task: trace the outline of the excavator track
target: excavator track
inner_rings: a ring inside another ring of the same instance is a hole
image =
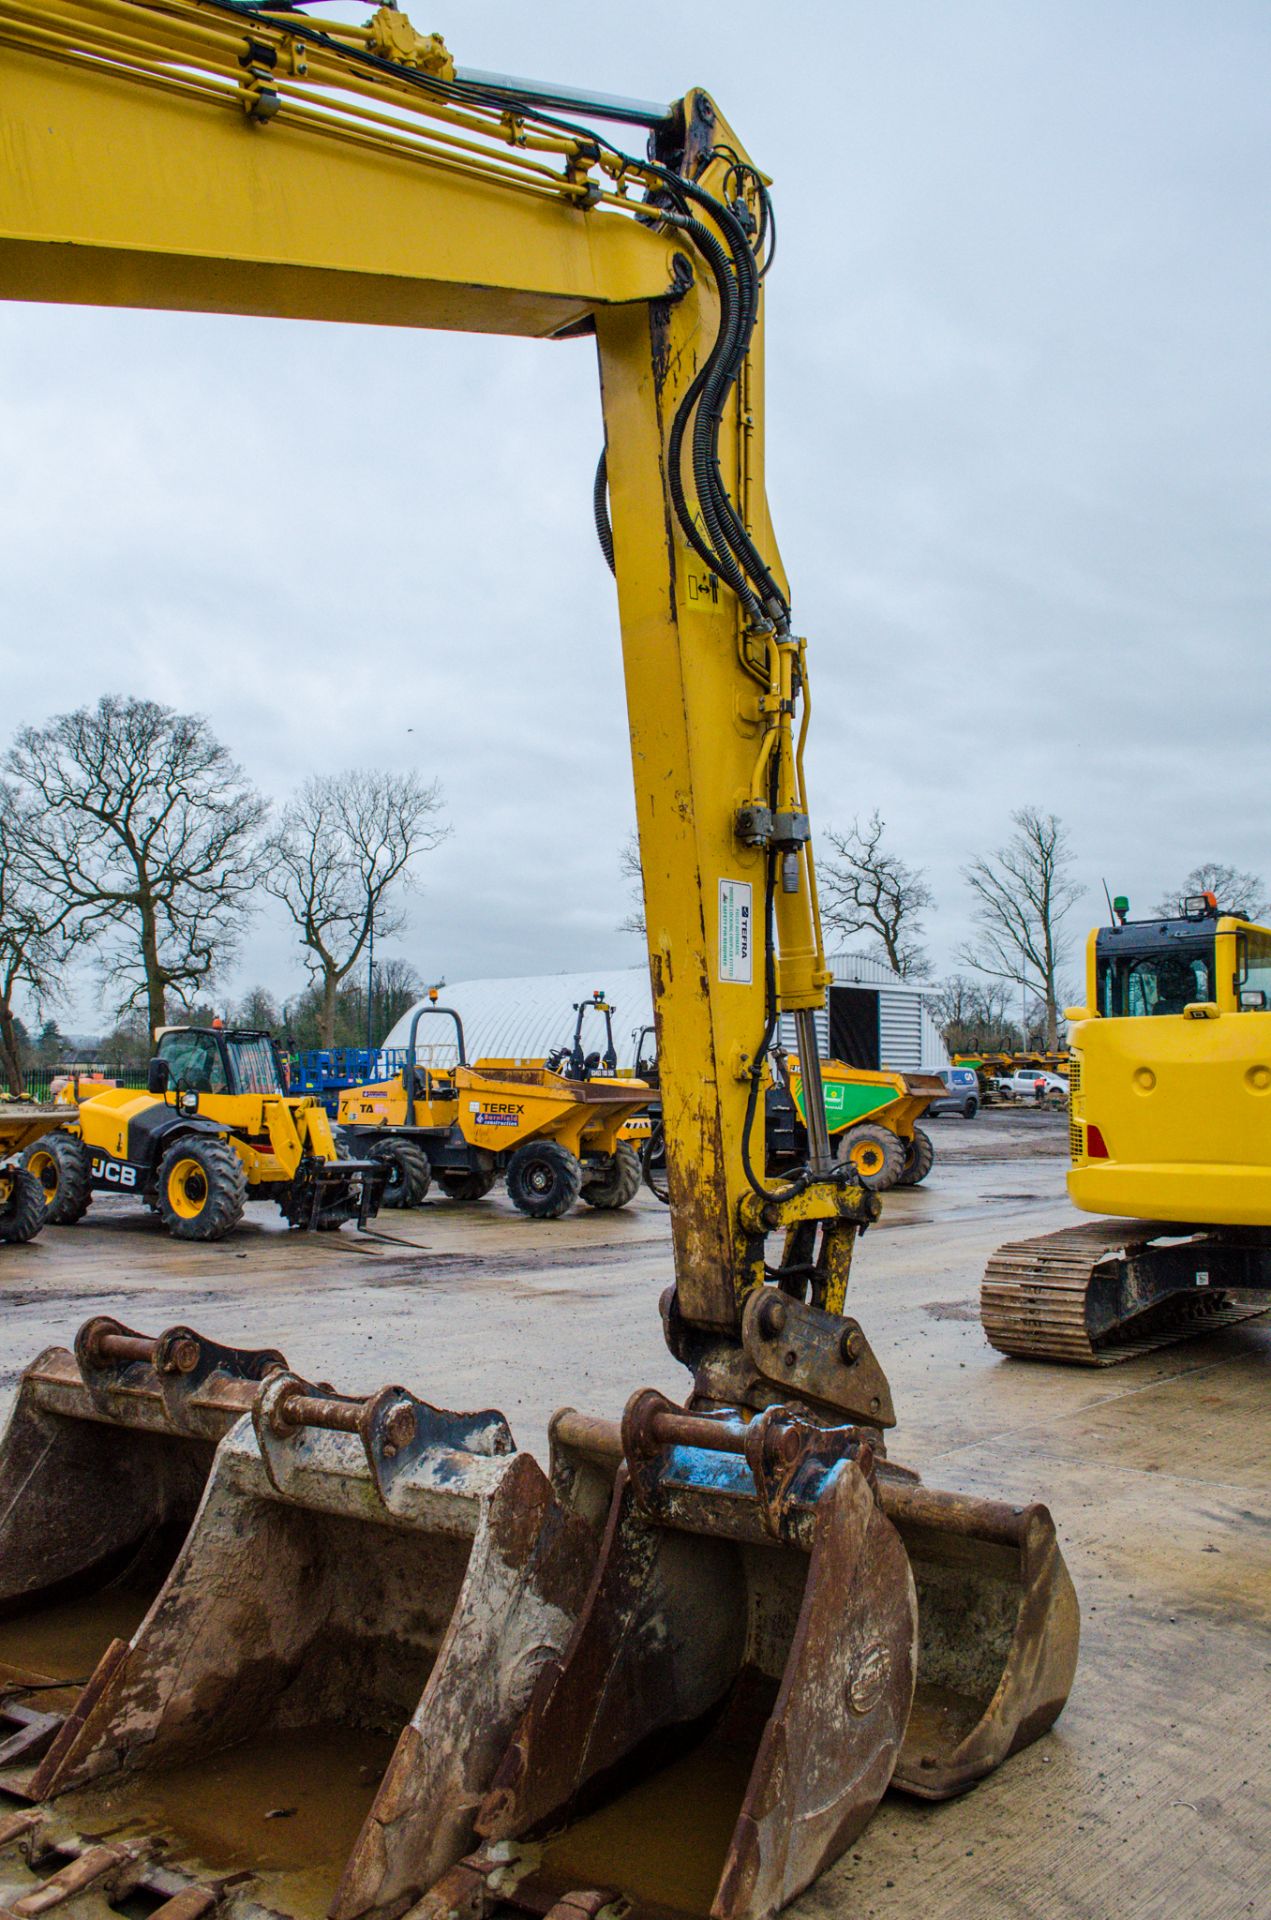
[[[1187,1337],[1226,1327],[1271,1310],[1271,1306],[1232,1300],[1219,1275],[1233,1286],[1266,1285],[1271,1277],[1271,1254],[1260,1237],[1217,1235],[1211,1230],[1168,1222],[1099,1220],[1002,1247],[989,1259],[981,1289],[981,1320],[987,1338],[997,1350],[1008,1355],[1092,1366],[1111,1366]]]

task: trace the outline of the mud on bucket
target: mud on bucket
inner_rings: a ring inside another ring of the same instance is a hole
[[[80,1830],[119,1839],[153,1836],[198,1877],[249,1876],[253,1902],[310,1920],[328,1911],[343,1920],[388,1906],[398,1913],[472,1842],[471,1817],[546,1659],[561,1649],[577,1616],[596,1555],[592,1531],[564,1511],[532,1457],[517,1454],[502,1415],[446,1413],[392,1387],[365,1400],[343,1398],[280,1372],[259,1389],[252,1411],[221,1443],[199,1512],[162,1592],[124,1655],[96,1688],[72,1740],[58,1744],[31,1785]]]
[[[775,1912],[811,1882],[860,1832],[890,1781],[910,1707],[916,1658],[916,1600],[905,1551],[875,1497],[871,1448],[854,1429],[818,1429],[777,1407],[747,1424],[734,1413],[687,1415],[655,1392],[631,1401],[622,1426],[627,1465],[618,1474],[596,1577],[565,1656],[544,1669],[524,1719],[476,1819],[485,1844],[441,1881],[417,1911],[420,1920],[485,1914],[502,1902],[543,1914],[564,1898],[596,1908],[620,1897],[635,1916],[691,1915],[746,1920]]]
[[[249,1407],[263,1377],[286,1363],[275,1350],[247,1351],[222,1347],[183,1326],[146,1337],[103,1315],[82,1326],[73,1351],[49,1347],[25,1370],[0,1450],[0,1782],[9,1794],[23,1795],[31,1769],[57,1741],[82,1688],[102,1663],[118,1657],[160,1590],[199,1506],[219,1440]]]

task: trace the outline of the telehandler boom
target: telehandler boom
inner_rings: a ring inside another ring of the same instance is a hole
[[[457,70],[443,42],[386,6],[357,26],[215,0],[0,0],[4,165],[0,172],[0,296],[595,339],[606,441],[595,490],[597,531],[616,576],[668,1156],[675,1283],[662,1302],[667,1341],[693,1377],[686,1408],[637,1391],[620,1424],[575,1416],[558,1424],[554,1484],[516,1506],[484,1459],[512,1445],[491,1417],[447,1414],[397,1389],[356,1403],[275,1372],[218,1447],[189,1535],[143,1624],[97,1668],[26,1792],[54,1795],[54,1812],[15,1813],[0,1850],[27,1834],[36,1871],[59,1832],[74,1858],[26,1906],[52,1907],[78,1872],[129,1880],[136,1855],[75,1853],[75,1819],[99,1835],[108,1774],[116,1833],[150,1832],[128,1782],[170,1759],[196,1763],[259,1734],[255,1677],[281,1730],[320,1721],[400,1730],[393,1761],[336,1893],[295,1878],[266,1905],[360,1913],[613,1912],[761,1920],[797,1894],[861,1832],[890,1780],[931,1799],[962,1790],[1053,1723],[1076,1664],[1077,1605],[1047,1511],[925,1490],[882,1447],[895,1418],[885,1374],[844,1303],[854,1238],[881,1207],[830,1154],[812,1018],[827,988],[803,769],[811,686],[765,499],[761,291],[774,237],[769,186],[709,96],[696,88],[670,107],[613,102]],[[180,1445],[185,1403],[171,1394],[172,1345],[121,1335],[113,1363],[139,1369],[112,1396],[95,1384],[101,1341],[30,1392],[77,1426],[137,1418]],[[808,1166],[774,1185],[763,1168],[764,1084],[781,1013],[794,1015],[808,1120]],[[168,1858],[190,1862],[189,1913],[250,1905],[252,1882],[206,1875],[188,1820],[169,1805]],[[220,1547],[238,1495],[259,1517],[263,1548],[245,1571]],[[702,1833],[689,1877],[654,1844],[670,1804]],[[367,1524],[386,1537],[371,1598],[354,1605]],[[304,1649],[288,1656],[280,1591],[305,1611]],[[616,119],[646,132],[647,153],[632,153],[598,129]],[[519,1698],[525,1714],[496,1761],[489,1733]],[[330,1632],[304,1569],[313,1565],[336,1596]],[[557,1576],[559,1545],[584,1587]]]

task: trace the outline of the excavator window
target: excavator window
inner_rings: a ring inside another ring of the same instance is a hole
[[[1271,932],[1250,929],[1240,932],[1238,945],[1239,967],[1237,979],[1238,988],[1245,993],[1256,993],[1259,989],[1266,995],[1265,1005],[1271,1008]]]
[[[1214,960],[1212,940],[1194,947],[1159,950],[1148,954],[1099,957],[1099,1011],[1104,1018],[1180,1015],[1188,1004],[1213,1000]]]

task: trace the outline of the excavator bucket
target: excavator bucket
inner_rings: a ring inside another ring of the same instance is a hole
[[[337,1396],[278,1367],[253,1391],[248,1414],[220,1439],[189,1531],[142,1620],[109,1647],[25,1788],[70,1834],[185,1867],[195,1891],[234,1885],[257,1907],[314,1920],[401,1910],[472,1844],[471,1818],[545,1660],[561,1651],[582,1604],[596,1553],[592,1529],[563,1508],[531,1456],[518,1454],[500,1413],[448,1413],[391,1386],[364,1400]]]
[[[914,1584],[900,1539],[879,1506],[870,1441],[855,1428],[822,1429],[776,1407],[749,1423],[730,1413],[692,1415],[649,1390],[630,1401],[622,1427],[624,1462],[617,1473],[597,1572],[570,1647],[541,1673],[528,1709],[476,1818],[485,1844],[442,1879],[417,1911],[421,1920],[474,1919],[505,1903],[533,1913],[615,1910],[642,1920],[684,1915],[750,1920],[775,1912],[809,1884],[864,1828],[893,1773],[912,1702],[917,1634]],[[584,1461],[606,1423],[556,1418],[557,1457],[578,1441]]]
[[[595,1522],[610,1498],[598,1573],[564,1659],[549,1664],[475,1822],[485,1844],[443,1879],[420,1907],[418,1920],[484,1920],[500,1903],[574,1920],[621,1900],[641,1920],[755,1920],[778,1911],[852,1843],[889,1784],[934,1800],[962,1791],[1049,1727],[1065,1703],[1075,1669],[1078,1623],[1076,1600],[1045,1508],[1015,1508],[923,1488],[908,1471],[874,1460],[863,1430],[818,1428],[777,1407],[752,1420],[733,1413],[685,1414],[652,1392],[631,1401],[622,1426],[562,1410],[553,1423],[553,1482],[575,1510]]]
[[[117,1657],[162,1586],[199,1506],[219,1440],[246,1411],[263,1377],[285,1363],[277,1352],[227,1349],[182,1326],[151,1339],[103,1315],[84,1323],[72,1352],[52,1346],[25,1371],[0,1451],[0,1784],[12,1793],[62,1734],[88,1676]]]
[[[1064,1707],[1075,1675],[1079,1637],[1079,1607],[1048,1510],[1040,1504],[1015,1506],[927,1488],[888,1464],[879,1468],[879,1499],[906,1550],[918,1592],[919,1658],[914,1700],[892,1785],[920,1798],[939,1800],[961,1793],[1049,1729]]]
[[[1036,1503],[1017,1506],[925,1487],[911,1470],[883,1458],[874,1465],[878,1500],[907,1554],[918,1598],[919,1648],[913,1703],[891,1785],[919,1797],[936,1800],[960,1794],[1049,1728],[1063,1709],[1075,1675],[1080,1623],[1078,1603],[1048,1508]],[[623,1456],[620,1426],[564,1409],[553,1421],[552,1479],[563,1499],[599,1527]]]

